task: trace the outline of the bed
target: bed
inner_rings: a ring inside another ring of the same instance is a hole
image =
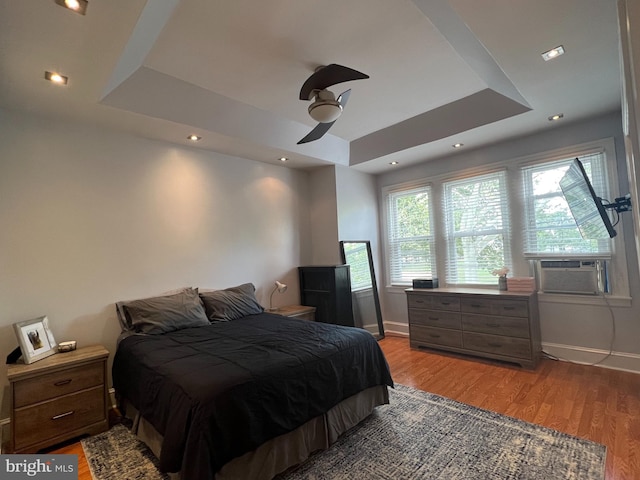
[[[133,417],[135,430],[159,459],[161,469],[183,479],[270,478],[307,458],[313,451],[328,447],[342,433],[369,415],[376,405],[388,403],[387,387],[393,384],[385,358],[374,337],[366,330],[306,321],[265,312],[255,299],[253,285],[246,284],[230,289],[200,292],[191,288],[175,294],[116,304],[123,332],[114,358],[113,381],[117,397],[127,415]]]

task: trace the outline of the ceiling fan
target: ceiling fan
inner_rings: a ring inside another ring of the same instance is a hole
[[[313,130],[296,144],[302,144],[320,139],[331,127],[340,116],[348,100],[351,90],[347,90],[336,98],[333,92],[326,89],[330,86],[347,81],[370,78],[369,76],[351,68],[336,64],[317,67],[315,72],[305,81],[300,91],[299,99],[307,101],[314,100],[308,109],[309,114],[318,124]]]

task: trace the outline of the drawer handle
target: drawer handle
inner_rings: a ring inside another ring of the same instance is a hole
[[[441,305],[445,305],[446,306],[450,305],[450,302],[441,302]]]
[[[429,336],[433,338],[439,338],[442,336],[438,334],[430,334]]]
[[[504,306],[503,309],[506,310],[515,310],[515,307],[511,306]]]
[[[69,411],[64,413],[56,415],[52,417],[52,420],[57,420],[74,414],[76,412],[72,411]]]
[[[500,327],[500,324],[496,323],[487,323],[486,326],[494,328]]]
[[[422,300],[415,300],[415,303],[424,303],[424,301]]]
[[[435,321],[439,321],[440,319],[439,317],[435,317],[429,316],[428,319],[431,320]]]
[[[499,348],[503,347],[502,346],[502,344],[489,342],[488,345],[489,346]]]
[[[70,383],[71,383],[72,379],[66,379],[54,383],[55,386],[61,386],[66,385]]]
[[[481,305],[477,304],[471,304],[471,307],[476,308],[481,308]]]

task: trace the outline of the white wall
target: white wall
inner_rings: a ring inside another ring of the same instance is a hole
[[[312,169],[310,173],[310,201],[311,235],[311,261],[308,265],[336,265],[341,263],[340,259],[338,237],[338,221],[336,191],[336,180],[335,165]]]
[[[293,286],[286,293],[273,298],[275,306],[299,302],[297,265],[310,262],[310,228],[309,177],[305,172],[91,128],[0,110],[0,354],[6,355],[18,344],[11,324],[48,314],[56,341],[76,339],[80,345],[103,343],[113,354],[119,330],[113,302],[153,295],[184,286],[220,288],[253,281],[261,304],[266,305],[275,279]],[[0,386],[6,386],[6,368],[0,368]]]
[[[609,350],[612,332],[615,328],[614,354],[605,360],[602,365],[618,368],[640,371],[640,304],[637,300],[640,295],[640,283],[631,215],[622,214],[622,222],[626,249],[627,269],[630,291],[633,298],[631,305],[609,307],[605,304],[584,306],[540,301],[542,339],[544,349],[564,358],[590,363],[600,360]],[[614,137],[619,178],[618,190],[611,192],[617,196],[626,194],[629,190],[625,162],[625,152],[622,138],[621,117],[618,112],[596,118],[551,129],[518,139],[475,150],[463,151],[451,156],[430,161],[423,164],[396,170],[378,176],[379,193],[383,187],[422,178],[426,178],[464,169],[471,168],[606,138]],[[405,294],[401,288],[381,288],[383,298],[383,316],[387,331],[407,332],[407,311]],[[383,274],[381,286],[387,285]]]

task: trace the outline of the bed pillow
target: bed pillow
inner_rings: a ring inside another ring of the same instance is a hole
[[[248,315],[260,313],[265,310],[258,302],[255,296],[255,287],[251,282],[222,290],[200,290],[199,294],[205,308],[206,316],[211,323],[218,322],[235,320]]]
[[[125,320],[125,325],[128,329],[138,333],[155,334],[165,333],[186,328],[208,325],[209,323],[196,289],[187,288],[177,293],[124,302],[117,302],[118,310],[122,312]]]

